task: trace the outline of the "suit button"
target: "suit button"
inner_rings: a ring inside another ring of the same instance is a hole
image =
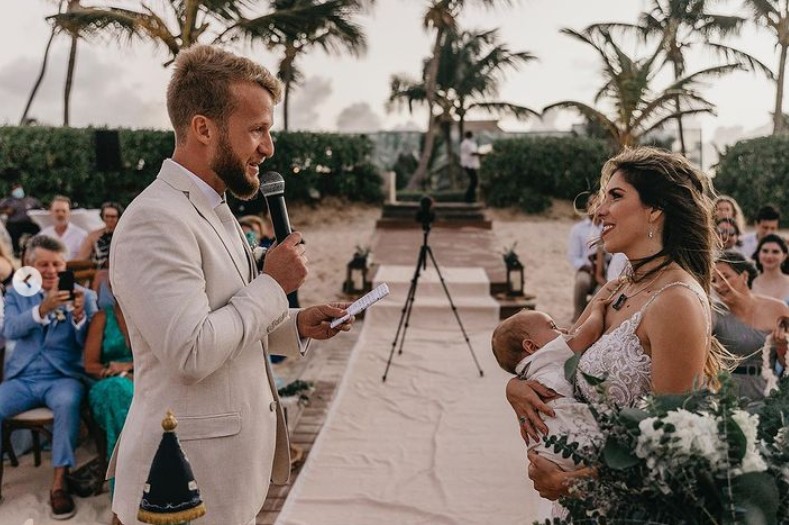
[[[269,406],[271,412],[274,412],[276,409],[277,404],[276,401],[272,401]]]

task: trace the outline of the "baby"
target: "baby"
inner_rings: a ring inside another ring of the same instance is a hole
[[[601,443],[599,429],[588,405],[573,398],[573,386],[565,377],[564,366],[566,361],[592,344],[602,335],[606,301],[597,299],[593,304],[590,315],[573,334],[565,335],[557,327],[554,321],[546,313],[535,311],[523,311],[501,322],[494,331],[491,343],[493,352],[500,366],[506,371],[517,375],[522,379],[535,380],[556,392],[559,397],[546,403],[555,411],[555,418],[546,418],[545,423],[549,430],[548,435],[568,435],[568,443],[577,442],[581,447],[588,446],[598,447]],[[568,471],[579,468],[571,458],[565,458],[541,441],[530,443],[528,448],[557,464],[562,469]]]

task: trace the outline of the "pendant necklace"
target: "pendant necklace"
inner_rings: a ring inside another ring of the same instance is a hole
[[[662,274],[668,266],[666,266],[658,272],[658,274],[643,287],[637,291],[627,296],[624,291],[623,291],[612,305],[612,308],[618,312],[625,304],[628,299],[633,297],[639,294],[649,288]],[[619,291],[619,287],[612,293],[611,298]],[[622,281],[623,286],[627,281]]]

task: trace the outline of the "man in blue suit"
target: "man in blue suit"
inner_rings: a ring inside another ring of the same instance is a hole
[[[95,292],[76,286],[74,299],[69,301],[69,291],[58,291],[58,272],[66,269],[66,247],[58,240],[40,235],[30,239],[25,263],[37,269],[42,275],[42,290],[31,296],[25,296],[10,288],[6,296],[4,334],[6,339],[15,341],[15,347],[6,364],[4,381],[0,385],[0,421],[36,407],[47,406],[54,412],[52,459],[54,474],[50,494],[51,516],[56,519],[68,519],[76,513],[75,504],[66,489],[65,478],[68,468],[75,465],[75,450],[78,436],[80,408],[85,390],[83,360],[83,345],[89,321],[97,309]]]

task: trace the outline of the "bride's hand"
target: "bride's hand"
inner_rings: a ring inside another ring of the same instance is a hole
[[[528,476],[533,482],[535,488],[542,498],[548,499],[554,501],[569,493],[569,489],[574,480],[584,477],[589,477],[594,476],[594,469],[587,467],[572,471],[566,472],[562,470],[554,463],[542,457],[532,450],[528,454],[528,458],[530,462],[528,469]]]
[[[518,418],[521,434],[527,445],[531,440],[540,441],[540,434],[547,434],[548,429],[539,413],[541,412],[547,416],[554,417],[554,411],[544,402],[558,397],[554,391],[535,381],[525,381],[516,377],[509,381],[506,388],[506,396]]]

